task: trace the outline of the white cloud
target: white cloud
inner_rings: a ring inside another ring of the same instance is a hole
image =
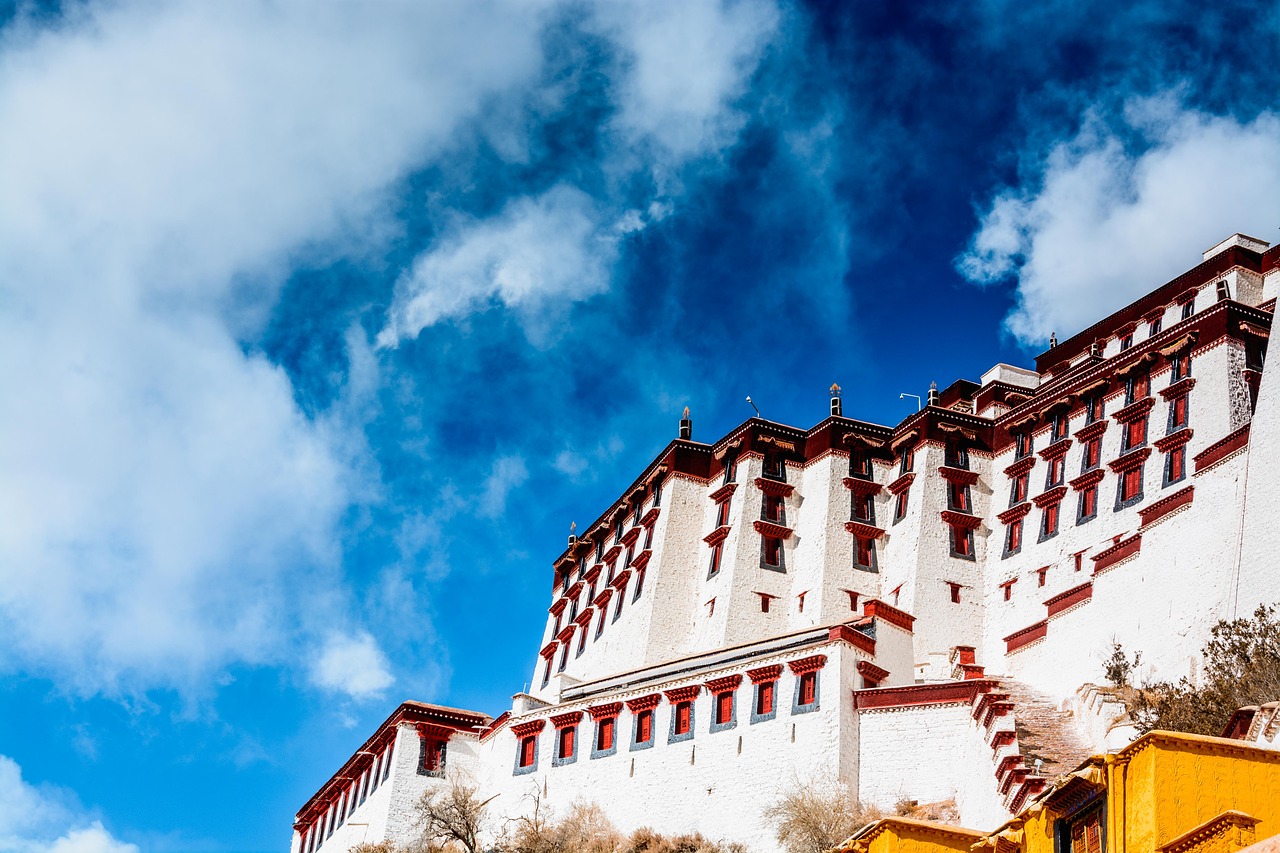
[[[0,755],[0,849],[12,853],[138,853],[138,846],[116,840],[100,821],[88,818],[70,793],[55,788],[34,786],[23,780],[20,765],[6,756]]]
[[[335,633],[328,637],[314,663],[311,675],[313,683],[326,690],[344,693],[355,699],[375,698],[394,683],[387,659],[372,636],[364,631],[351,635]]]
[[[465,316],[496,302],[509,308],[526,310],[529,321],[536,321],[536,312],[558,301],[564,304],[607,290],[617,250],[617,238],[601,226],[602,219],[591,197],[576,188],[559,184],[536,198],[517,198],[493,219],[461,223],[434,248],[418,258],[399,284],[387,327],[378,336],[380,346],[391,346],[442,320]]]
[[[358,415],[343,405],[316,419],[301,413],[285,372],[243,345],[268,313],[292,252],[318,244],[350,246],[382,228],[381,206],[387,185],[442,151],[494,94],[524,83],[539,68],[541,3],[321,4],[286,2],[233,4],[128,2],[70,7],[70,19],[47,31],[12,24],[0,36],[0,360],[7,384],[0,410],[0,668],[50,676],[69,690],[131,692],[157,686],[200,689],[212,672],[237,662],[302,664],[308,637],[319,635],[350,596],[339,573],[337,526],[348,503],[371,488]],[[368,395],[369,354],[348,338],[357,366],[347,392]],[[348,682],[356,693],[379,689],[386,672]]]
[[[528,480],[529,474],[524,460],[517,456],[503,456],[496,459],[486,480],[479,501],[479,509],[482,515],[492,518],[500,517],[505,511],[507,499],[511,491],[522,485]]]
[[[996,196],[958,267],[974,283],[989,284],[1011,276],[1016,278],[1018,306],[1005,322],[1010,332],[1022,342],[1040,344],[1055,330],[1062,337],[1083,329],[1100,314],[1117,309],[1199,262],[1198,253],[1238,230],[1274,243],[1280,219],[1280,117],[1269,112],[1247,122],[1184,109],[1173,96],[1131,101],[1112,127],[1101,115],[1090,115],[1078,136],[1052,148],[1028,187],[1005,190]],[[1140,138],[1140,151],[1132,154],[1124,139]]]

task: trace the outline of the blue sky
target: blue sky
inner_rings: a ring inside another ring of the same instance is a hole
[[[892,425],[913,410],[898,394],[977,375],[998,360],[1027,364],[1053,331],[1066,335],[1198,262],[1199,252],[1236,230],[1274,241],[1280,221],[1277,13],[1273,2],[794,3],[757,0],[587,4],[534,0],[445,4],[163,3],[0,4],[0,420],[0,851],[262,851],[286,849],[291,814],[404,698],[500,712],[528,678],[548,603],[550,568],[572,521],[590,522],[674,434],[681,408],[692,408],[696,437],[712,441],[748,415],[747,394],[769,418],[807,427],[824,417],[830,382],[844,386],[847,414]]]

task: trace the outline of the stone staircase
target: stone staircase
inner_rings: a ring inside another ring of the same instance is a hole
[[[1016,814],[1032,796],[1041,791],[1056,777],[1073,770],[1093,752],[1085,738],[1077,732],[1071,712],[1062,710],[1053,699],[1011,679],[996,679],[985,676],[983,667],[975,663],[975,649],[960,645],[952,650],[953,679],[981,683],[972,701],[972,716],[985,743],[991,748],[996,786],[1004,807]]]

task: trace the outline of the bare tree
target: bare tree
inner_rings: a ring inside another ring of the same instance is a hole
[[[485,822],[487,807],[494,797],[481,801],[477,794],[478,788],[457,775],[448,778],[445,785],[426,792],[418,802],[418,824],[422,827],[422,839],[428,845],[437,846],[445,850],[455,849],[459,846],[468,853],[481,853],[480,837]]]
[[[867,823],[881,816],[875,809],[861,806],[844,785],[834,780],[829,783],[820,783],[815,780],[804,781],[797,779],[778,801],[764,811],[764,816],[775,825],[777,841],[787,853],[821,853],[835,847]]]

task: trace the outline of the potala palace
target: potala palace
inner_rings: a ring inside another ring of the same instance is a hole
[[[534,791],[555,810],[578,800],[596,801],[619,828],[698,833],[768,851],[777,845],[760,812],[796,777],[843,781],[864,802],[890,809],[902,798],[926,802],[954,799],[964,825],[996,828],[1085,756],[1123,748],[1135,735],[1119,703],[1099,685],[1113,641],[1142,654],[1140,679],[1197,678],[1198,656],[1213,624],[1280,600],[1280,527],[1269,515],[1280,502],[1280,380],[1262,373],[1280,282],[1280,248],[1238,233],[1204,253],[1203,262],[1036,357],[1034,369],[997,364],[980,377],[931,391],[923,408],[893,427],[857,420],[832,388],[830,417],[806,430],[754,417],[710,444],[694,440],[687,411],[674,440],[556,558],[542,646],[530,650],[531,688],[497,716],[417,702],[404,702],[295,814],[292,852],[343,851],[360,842],[412,837],[414,803],[448,773],[466,773],[501,817],[529,808]]]

